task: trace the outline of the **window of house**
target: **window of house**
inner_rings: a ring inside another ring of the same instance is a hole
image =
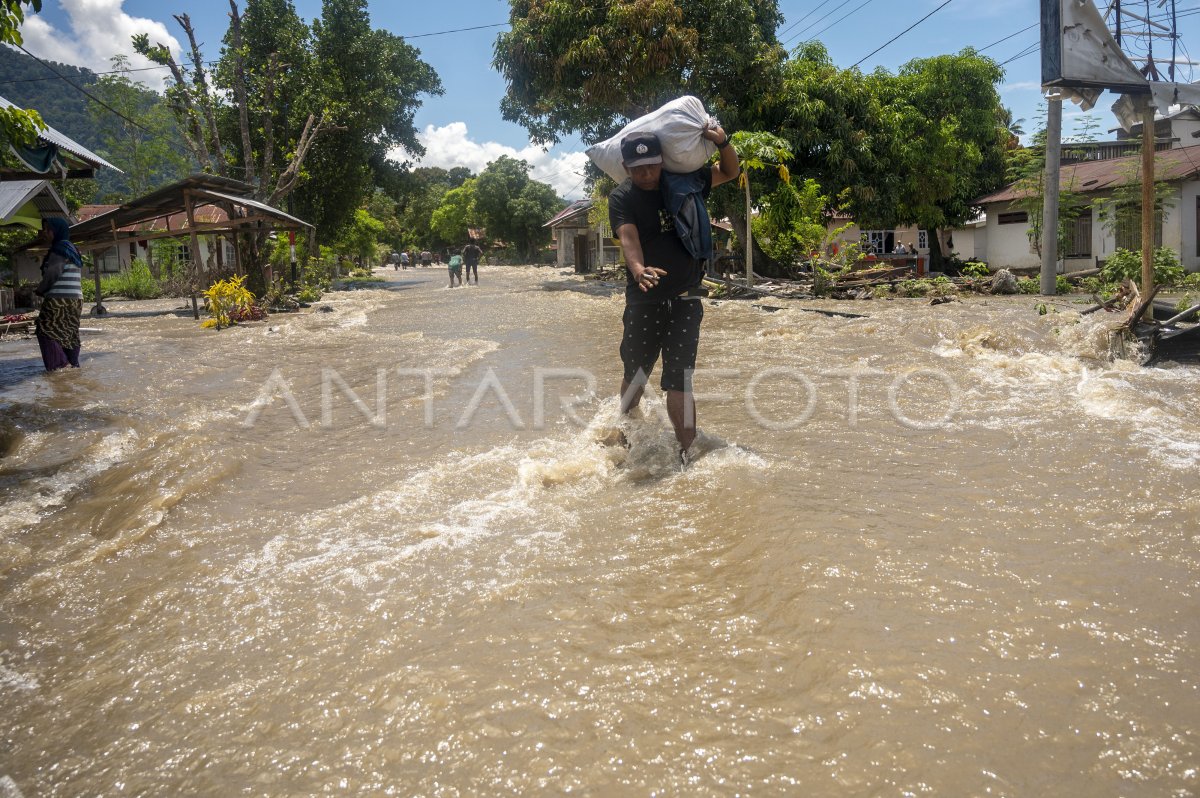
[[[1024,211],[1018,211],[1014,212],[1007,212],[998,214],[998,224],[1002,225],[1011,224],[1022,224],[1028,222],[1028,213]]]
[[[1067,225],[1065,238],[1064,255],[1068,258],[1078,258],[1091,257],[1092,223],[1091,211],[1087,211]]]
[[[928,231],[924,230],[919,230],[917,236],[917,248],[920,250],[925,250],[929,248]]]
[[[101,273],[117,273],[120,269],[120,261],[118,249],[114,246],[96,254],[94,257],[94,263]]]
[[[893,252],[895,247],[895,235],[893,231],[874,230],[876,231],[863,231],[862,236],[865,251],[869,254],[884,254]]]
[[[1125,209],[1118,212],[1115,236],[1115,244],[1116,248],[1137,252],[1141,250],[1141,219],[1140,212],[1135,209]],[[1155,247],[1162,247],[1163,216],[1161,210],[1155,214]]]

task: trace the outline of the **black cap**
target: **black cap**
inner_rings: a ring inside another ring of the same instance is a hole
[[[646,132],[631,133],[621,141],[622,164],[627,168],[651,164],[663,163],[661,143],[655,134]]]

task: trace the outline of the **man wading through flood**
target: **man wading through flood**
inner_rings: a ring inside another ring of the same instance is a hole
[[[711,254],[711,230],[703,202],[712,187],[733,180],[739,173],[739,159],[722,127],[705,129],[701,135],[718,146],[720,163],[686,174],[664,172],[661,143],[653,133],[632,133],[621,141],[622,161],[629,178],[611,193],[609,203],[611,227],[620,240],[627,267],[626,306],[623,317],[624,330],[620,350],[625,373],[621,385],[621,412],[628,413],[638,405],[649,377],[661,352],[663,364],[660,386],[666,394],[667,411],[680,447],[681,464],[688,465],[688,451],[696,436],[696,413],[692,385],[703,313],[701,284],[707,259]]]

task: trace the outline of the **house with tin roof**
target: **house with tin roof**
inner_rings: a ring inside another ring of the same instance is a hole
[[[1103,224],[1097,200],[1109,199],[1116,188],[1140,183],[1141,155],[1123,157],[1084,161],[1062,166],[1060,174],[1060,190],[1084,197],[1088,204],[1067,230],[1065,255],[1059,265],[1059,272],[1079,271],[1096,267],[1118,248],[1138,251],[1141,246],[1140,214],[1130,213],[1117,217],[1115,226]],[[1172,187],[1168,206],[1155,223],[1155,245],[1173,249],[1188,272],[1200,270],[1200,245],[1197,238],[1200,216],[1200,148],[1200,144],[1159,151],[1156,155],[1155,178]],[[975,201],[985,210],[986,220],[982,232],[982,252],[975,253],[994,270],[1002,268],[1040,269],[1041,259],[1029,236],[1031,227],[1028,212],[1019,206],[1019,201],[1031,196],[1031,192],[1015,183]]]

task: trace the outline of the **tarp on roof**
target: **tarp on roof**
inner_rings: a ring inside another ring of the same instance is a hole
[[[45,129],[38,133],[39,140],[53,145],[95,168],[103,167],[121,172],[118,168],[59,131],[47,125]],[[24,110],[4,98],[0,96],[0,108],[16,108]]]
[[[65,204],[51,183],[45,180],[0,181],[0,224],[21,224],[36,229],[40,228],[42,219],[53,216],[60,217],[68,217],[69,213]]]

